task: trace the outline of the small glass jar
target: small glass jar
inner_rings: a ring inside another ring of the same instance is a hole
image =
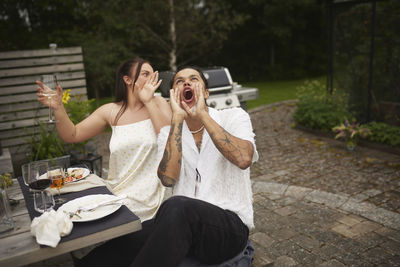
[[[5,182],[3,186],[4,187],[0,187],[0,235],[14,229],[14,223],[12,217],[11,209],[7,192],[7,188]]]

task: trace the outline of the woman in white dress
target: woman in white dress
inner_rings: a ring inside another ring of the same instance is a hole
[[[116,82],[116,102],[105,104],[97,109],[83,121],[75,125],[70,120],[62,103],[62,88],[58,85],[56,101],[52,100],[50,105],[58,122],[56,126],[60,136],[65,142],[72,143],[82,142],[104,131],[108,125],[112,127],[112,136],[110,142],[109,176],[106,181],[111,191],[116,195],[126,194],[128,198],[127,206],[140,218],[142,222],[151,219],[157,211],[164,197],[165,189],[160,183],[156,173],[158,164],[156,161],[157,145],[156,137],[162,127],[170,124],[171,116],[170,106],[162,96],[154,96],[155,91],[161,83],[158,79],[158,74],[147,61],[137,57],[122,64],[117,71]],[[52,89],[37,80],[38,87],[37,92],[38,100],[49,107],[49,100],[42,94]]]

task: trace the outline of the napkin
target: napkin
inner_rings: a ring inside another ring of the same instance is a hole
[[[39,217],[34,218],[31,224],[31,234],[36,237],[37,243],[55,248],[58,244],[61,238],[62,237],[68,235],[72,230],[73,224],[68,215],[62,212],[63,211],[57,212],[52,210],[48,212],[45,212]]]
[[[76,192],[85,190],[91,188],[101,186],[106,186],[105,180],[101,178],[95,174],[90,174],[85,178],[79,181],[67,183],[60,189],[60,194],[72,192]],[[50,192],[54,195],[58,195],[58,190],[54,188],[50,188]]]

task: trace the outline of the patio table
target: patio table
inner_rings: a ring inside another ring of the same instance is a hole
[[[12,187],[8,188],[9,197],[17,202],[12,205],[13,218],[15,226],[14,230],[0,235],[0,266],[20,266],[51,258],[66,253],[118,237],[141,229],[141,223],[138,217],[133,213],[124,205],[115,212],[107,216],[97,220],[88,222],[75,222],[71,234],[62,238],[57,247],[53,248],[39,245],[36,241],[35,237],[31,235],[30,230],[31,219],[41,215],[33,209],[33,199],[29,198],[28,187],[23,184],[22,177],[15,179]],[[69,200],[88,195],[95,194],[112,194],[105,186],[101,186],[82,191],[64,194],[62,195]]]

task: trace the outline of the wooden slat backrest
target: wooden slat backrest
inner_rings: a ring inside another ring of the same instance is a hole
[[[35,81],[41,79],[41,75],[50,74],[56,74],[59,84],[65,89],[71,89],[71,95],[83,95],[87,98],[87,91],[82,51],[82,47],[70,47],[68,48],[56,48],[32,50],[4,52],[0,52],[0,139],[3,147],[9,147],[11,154],[18,153],[25,153],[27,148],[27,138],[33,133],[37,132],[37,119],[45,119],[48,114],[48,108],[44,106],[36,100],[36,92],[37,86]]]

